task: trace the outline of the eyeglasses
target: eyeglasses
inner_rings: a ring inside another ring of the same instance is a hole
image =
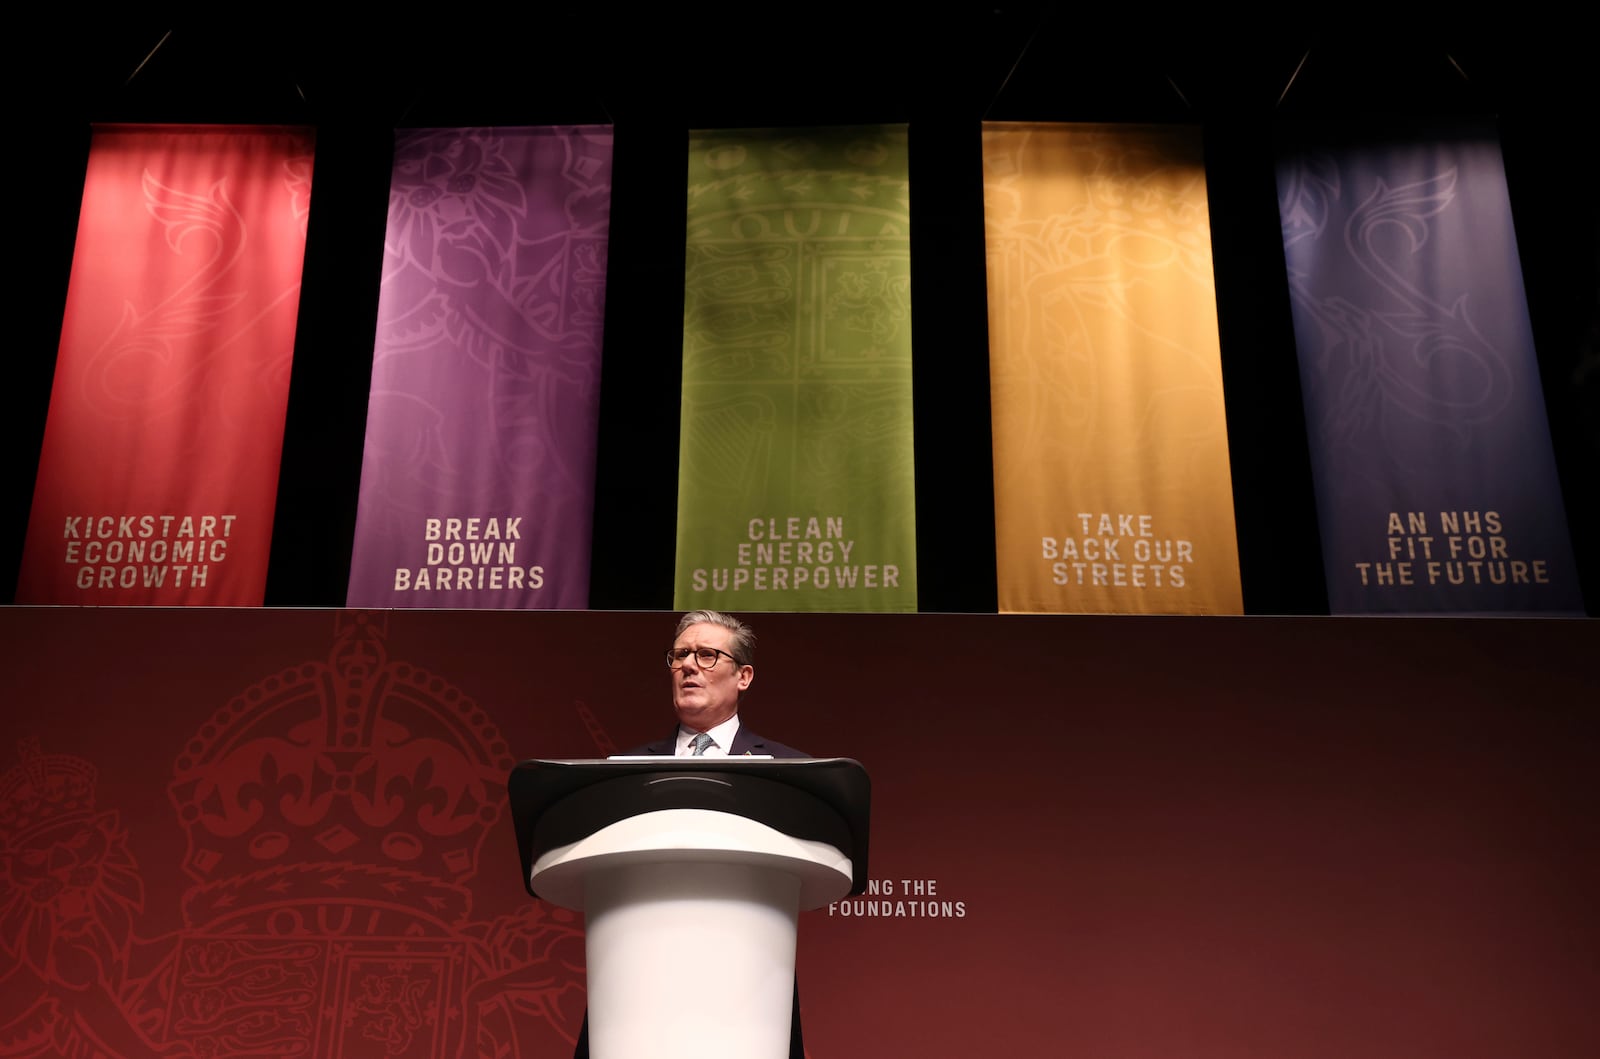
[[[693,655],[700,670],[712,670],[720,657],[727,657],[737,665],[737,658],[725,651],[708,647],[698,648],[670,648],[665,653],[669,669],[676,670],[681,668],[686,660]]]

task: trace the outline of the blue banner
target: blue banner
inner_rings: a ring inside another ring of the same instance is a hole
[[[1415,136],[1345,140],[1306,130],[1282,136],[1278,154],[1279,201],[1330,608],[1335,613],[1581,613],[1583,608],[1549,434],[1498,139],[1491,126],[1478,125]]]

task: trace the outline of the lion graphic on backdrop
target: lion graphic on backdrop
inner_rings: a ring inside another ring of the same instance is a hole
[[[144,886],[116,810],[96,810],[96,768],[78,756],[44,753],[37,739],[25,739],[19,748],[19,764],[0,778],[0,866],[6,885],[0,896],[0,948],[12,962],[0,975],[0,1056],[58,1055],[75,1057],[188,1054],[184,1045],[156,1045],[148,1034],[162,1012],[129,1003],[168,946],[137,939],[134,922],[144,908]]]
[[[386,615],[341,611],[327,659],[294,666],[252,684],[206,718],[175,759],[166,793],[188,842],[180,867],[152,891],[178,895],[182,926],[157,942],[137,938],[146,889],[116,813],[95,811],[95,768],[85,760],[24,745],[23,762],[0,781],[0,849],[8,884],[0,903],[0,946],[12,960],[0,974],[0,1057],[190,1055],[410,1059],[471,1059],[569,1049],[583,1018],[584,935],[575,913],[526,900],[504,915],[474,915],[472,887],[483,841],[506,808],[504,781],[513,763],[507,742],[484,710],[443,677],[388,657]]]

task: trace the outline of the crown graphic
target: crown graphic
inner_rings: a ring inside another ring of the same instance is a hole
[[[38,738],[25,738],[18,743],[20,763],[0,777],[0,842],[12,846],[20,846],[37,833],[63,821],[86,818],[94,812],[97,771],[88,761],[72,755],[43,753]]]
[[[387,657],[387,614],[341,611],[328,659],[290,667],[253,685],[224,705],[197,731],[176,760],[168,794],[190,843],[184,869],[199,882],[212,882],[294,864],[329,862],[392,869],[454,885],[475,874],[482,842],[505,808],[504,780],[513,763],[507,742],[483,709],[444,678]]]

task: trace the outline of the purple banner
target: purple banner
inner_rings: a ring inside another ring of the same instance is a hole
[[[1498,138],[1490,128],[1480,126],[1415,137],[1336,142],[1320,132],[1286,136],[1280,144],[1277,183],[1330,606],[1333,612],[1581,613],[1583,609],[1540,385]]]
[[[533,609],[579,609],[587,607],[613,137],[609,126],[564,128],[411,130],[397,137],[358,514],[348,600],[350,606]]]

